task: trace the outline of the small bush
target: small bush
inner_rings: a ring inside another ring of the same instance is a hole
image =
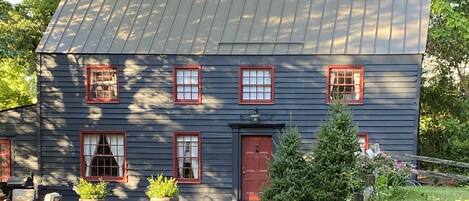
[[[298,201],[310,201],[315,199],[311,197],[312,189],[308,187],[310,182],[307,175],[313,174],[308,170],[309,166],[307,162],[303,157],[303,153],[300,152],[299,147],[301,139],[297,128],[288,127],[282,130],[279,145],[270,162],[268,171],[269,183],[262,189],[261,196],[261,201],[283,201],[287,200]]]
[[[78,194],[80,198],[85,199],[103,199],[108,195],[107,186],[108,183],[102,180],[101,179],[99,183],[94,184],[85,180],[85,179],[80,177],[77,185],[73,187],[73,190]]]
[[[320,127],[318,133],[317,145],[313,151],[313,155],[314,159],[312,164],[317,174],[315,178],[310,182],[314,182],[315,189],[314,190],[318,201],[342,201],[347,199],[353,192],[358,190],[363,183],[358,171],[357,151],[359,150],[357,135],[357,128],[352,120],[352,115],[347,106],[339,101],[334,101],[331,106],[330,118],[328,122],[323,123]]]
[[[172,178],[168,179],[161,174],[156,178],[152,176],[148,178],[149,184],[146,194],[149,198],[171,198],[177,196],[179,191],[178,188],[176,179]]]

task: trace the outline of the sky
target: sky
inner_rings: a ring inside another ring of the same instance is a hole
[[[16,4],[22,1],[23,0],[6,0],[9,2],[13,4]]]

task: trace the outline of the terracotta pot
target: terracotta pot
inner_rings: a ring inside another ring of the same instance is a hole
[[[107,201],[104,199],[86,199],[80,198],[79,201]]]
[[[174,197],[176,198],[150,198],[150,201],[178,201],[179,200],[178,197]]]
[[[354,193],[353,192],[353,196],[352,200],[355,201],[364,201],[364,197],[362,193],[356,193],[358,192]]]

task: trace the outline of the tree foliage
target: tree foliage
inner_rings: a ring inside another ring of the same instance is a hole
[[[303,154],[301,153],[299,148],[301,139],[297,128],[289,127],[282,130],[279,145],[269,165],[268,173],[269,181],[269,185],[262,190],[261,197],[262,201],[282,201],[286,200],[305,201],[316,200],[311,197],[312,190],[310,187],[310,178],[307,176],[311,174],[308,162],[303,158]]]
[[[36,56],[34,51],[41,38],[42,34],[60,0],[25,0],[21,3],[17,5],[13,5],[3,0],[0,0],[0,110],[30,104],[36,102]]]
[[[421,94],[422,100],[420,125],[419,150],[421,155],[450,159],[460,161],[469,162],[469,76],[469,2],[465,0],[433,0],[429,32],[425,62],[424,75],[422,81]],[[445,170],[454,171],[458,173],[469,173],[468,170],[450,168],[437,166],[429,164],[423,164],[424,168],[437,169],[445,168]]]
[[[331,107],[330,120],[322,124],[319,129],[318,136],[318,141],[313,153],[314,160],[313,161],[314,169],[317,175],[314,181],[316,185],[315,193],[318,201],[343,201],[355,191],[360,184],[360,179],[358,171],[357,155],[356,153],[359,149],[357,135],[358,131],[352,119],[352,115],[347,106],[335,100]]]

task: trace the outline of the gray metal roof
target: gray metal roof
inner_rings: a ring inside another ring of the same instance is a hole
[[[277,54],[419,54],[425,51],[430,5],[430,0],[62,0],[36,51],[40,53],[129,54],[160,54],[229,55],[260,54],[264,55]]]

